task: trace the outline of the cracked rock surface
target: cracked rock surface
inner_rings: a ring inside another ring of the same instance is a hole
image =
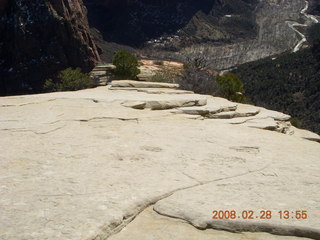
[[[160,215],[153,211],[152,207],[149,207],[142,213],[130,224],[118,234],[111,237],[110,240],[125,240],[129,239],[134,240],[151,240],[149,239],[166,240],[170,239],[179,240],[253,240],[307,240],[308,238],[295,237],[289,236],[279,236],[266,233],[243,232],[235,233],[211,229],[201,230],[195,228],[183,220],[171,218]],[[145,230],[142,233],[141,229]]]
[[[280,234],[279,229],[288,235],[311,228],[314,234],[319,233],[320,189],[319,165],[320,147],[314,134],[288,126],[288,134],[249,127],[241,122],[248,123],[250,119],[267,119],[272,123],[277,122],[286,123],[285,116],[257,107],[247,106],[249,113],[254,107],[260,110],[255,116],[227,119],[210,119],[205,116],[184,113],[176,114],[169,110],[136,109],[122,104],[129,101],[138,103],[165,100],[170,103],[183,99],[201,100],[210,108],[225,111],[228,106],[245,113],[246,107],[218,98],[193,94],[154,94],[136,91],[110,90],[107,86],[82,91],[0,98],[0,160],[0,240],[27,239],[50,239],[69,240],[106,239],[111,236],[116,237],[121,229],[136,222],[132,219],[149,206],[155,204],[154,209],[160,214],[185,220],[193,225],[184,224],[187,229],[183,238],[168,235],[175,223],[166,216],[165,234],[158,237],[146,229],[140,227],[134,231],[146,234],[146,239],[192,239],[187,232],[199,233],[192,225],[203,228],[222,228],[226,230],[272,232],[267,229],[257,227],[261,221],[256,219],[248,221],[243,225],[237,221],[218,223],[211,219],[213,210],[250,210],[257,211],[264,209],[275,211],[284,210],[307,210],[308,219],[296,221],[292,219],[280,220],[275,217],[261,223],[278,225],[275,233]],[[260,240],[267,233],[256,233],[257,238],[243,238]],[[209,229],[214,239],[215,234],[231,234],[224,231],[217,232]],[[229,239],[237,240],[239,235],[230,235]],[[294,239],[276,236],[269,239]],[[305,235],[316,240],[318,235]],[[312,141],[304,139],[308,135]]]

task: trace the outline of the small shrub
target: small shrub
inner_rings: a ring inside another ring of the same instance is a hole
[[[135,56],[134,56],[129,52],[125,50],[119,50],[113,57],[112,63],[116,66],[115,73],[117,75],[124,78],[135,79],[140,72],[138,68],[139,64]]]
[[[84,89],[88,88],[93,87],[93,85],[92,81],[87,73],[82,73],[80,68],[78,68],[74,69],[70,67],[60,72],[56,78],[56,79],[55,83],[52,79],[47,79],[44,84],[43,89],[47,91],[72,91]]]
[[[189,68],[190,67],[194,68],[198,70],[203,70],[207,69],[208,65],[209,65],[206,59],[202,56],[200,56],[193,58],[187,57],[186,59],[185,68]]]
[[[45,91],[50,91],[48,92],[55,91],[55,85],[52,79],[49,79],[45,80],[45,82],[43,88]]]
[[[180,73],[179,71],[173,69],[167,68],[163,68],[161,71],[157,72],[156,73],[156,74],[151,77],[150,81],[154,82],[158,82],[173,83],[175,82],[175,80]]]
[[[243,83],[240,80],[235,74],[227,74],[220,76],[216,76],[216,72],[207,68],[208,64],[207,60],[202,57],[198,57],[193,59],[187,57],[187,61],[184,65],[184,70],[181,75],[181,76],[176,79],[176,82],[180,84],[180,88],[193,91],[200,94],[206,94],[216,96],[223,97],[235,102],[249,103],[248,99],[243,95],[244,91]]]
[[[302,126],[301,121],[302,120],[300,120],[297,118],[291,118],[290,121],[291,125],[297,128],[301,128],[301,124]]]
[[[196,93],[203,94],[217,95],[218,93],[218,89],[215,75],[212,74],[207,71],[203,70],[200,69],[195,66],[191,65],[185,65],[185,68],[182,73],[175,81],[179,84],[181,89],[193,91]]]
[[[248,102],[247,98],[243,95],[244,93],[244,89],[242,81],[234,74],[227,73],[229,74],[220,75],[217,77],[217,81],[219,89],[221,95],[229,100],[236,102],[246,103]]]
[[[169,82],[167,83],[173,82],[172,78],[164,73],[160,72],[157,72],[156,74],[151,77],[150,81],[153,82]]]
[[[57,90],[60,91],[71,91],[83,89],[92,87],[92,82],[89,76],[89,74],[83,73],[82,73],[80,68],[73,69],[71,68],[67,68],[59,73],[58,78],[60,81],[57,86]]]

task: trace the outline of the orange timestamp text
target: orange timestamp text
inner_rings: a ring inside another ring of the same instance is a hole
[[[232,210],[215,210],[211,213],[213,213],[212,219],[229,219],[233,220],[238,219],[246,220],[257,219],[268,220],[274,218],[287,220],[289,219],[304,220],[308,218],[308,214],[306,210],[293,210],[295,211],[283,210],[278,211],[264,210],[257,211],[249,210],[238,211]]]

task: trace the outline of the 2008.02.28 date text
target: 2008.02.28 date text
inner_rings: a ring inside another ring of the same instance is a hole
[[[216,210],[212,212],[213,214],[212,219],[232,219],[230,220],[237,219],[246,219],[244,220],[257,219],[268,220],[273,218],[275,217],[278,219],[282,219],[286,220],[291,219],[304,220],[308,218],[308,214],[306,210],[297,210],[293,211],[285,210],[278,211],[264,210],[259,211],[247,210],[240,211],[230,210]]]

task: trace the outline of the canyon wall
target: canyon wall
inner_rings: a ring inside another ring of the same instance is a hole
[[[305,5],[305,0],[283,0],[279,1],[269,0],[201,0],[197,1],[189,0],[79,0],[35,0],[31,1],[21,0],[0,0],[0,95],[41,91],[44,80],[53,76],[60,70],[70,66],[81,68],[88,72],[99,60],[100,50],[91,36],[87,16],[87,8],[91,31],[94,27],[102,36],[99,43],[103,51],[110,54],[102,60],[109,61],[114,51],[129,46],[144,57],[181,60],[201,56],[207,60],[212,68],[219,69],[226,69],[235,65],[291,50],[301,38],[289,25],[295,22],[305,23],[305,17],[300,12]],[[313,10],[317,9],[316,0],[311,0]]]
[[[198,44],[187,47],[181,50],[177,57],[182,59],[196,57],[200,54],[207,60],[212,68],[219,69],[226,69],[242,63],[253,61],[287,51],[291,51],[301,38],[288,24],[297,22],[305,24],[306,20],[300,12],[305,5],[305,1],[301,0],[285,0],[281,1],[263,1],[260,3],[255,11],[255,18],[257,25],[257,34],[255,38],[234,43],[222,45],[218,46],[214,44]]]
[[[113,1],[85,0],[84,2],[88,8],[88,14],[90,25],[101,32],[106,42],[113,42],[137,48],[143,48],[150,45],[164,45],[164,49],[174,49],[178,50],[182,48],[196,43],[211,42],[230,42],[253,37],[256,35],[256,27],[254,11],[258,1],[254,0],[248,2],[241,0],[183,0],[163,1],[151,0],[121,1],[117,2]],[[229,14],[234,14],[234,18],[224,17]]]
[[[292,50],[302,38],[292,28],[291,23],[307,23],[301,11],[306,5],[305,0],[254,0],[250,1],[242,0],[201,0],[197,1],[187,0],[162,1],[154,0],[117,1],[124,8],[117,8],[116,1],[108,0],[85,0],[84,3],[88,5],[90,24],[101,32],[105,42],[119,44],[123,46],[130,46],[137,49],[141,56],[152,58],[170,59],[183,61],[189,58],[202,56],[207,60],[211,68],[218,69],[226,69],[242,63],[252,61]],[[105,52],[111,51],[107,48],[114,47],[109,44],[104,47]],[[105,60],[110,60],[110,53]]]
[[[0,93],[1,95],[40,91],[45,79],[54,76],[58,71],[67,67],[80,67],[85,71],[90,71],[99,60],[99,55],[98,50],[90,35],[87,17],[87,11],[83,4],[82,0],[35,0],[31,1],[19,0],[0,0],[0,74],[1,78],[0,83]]]

